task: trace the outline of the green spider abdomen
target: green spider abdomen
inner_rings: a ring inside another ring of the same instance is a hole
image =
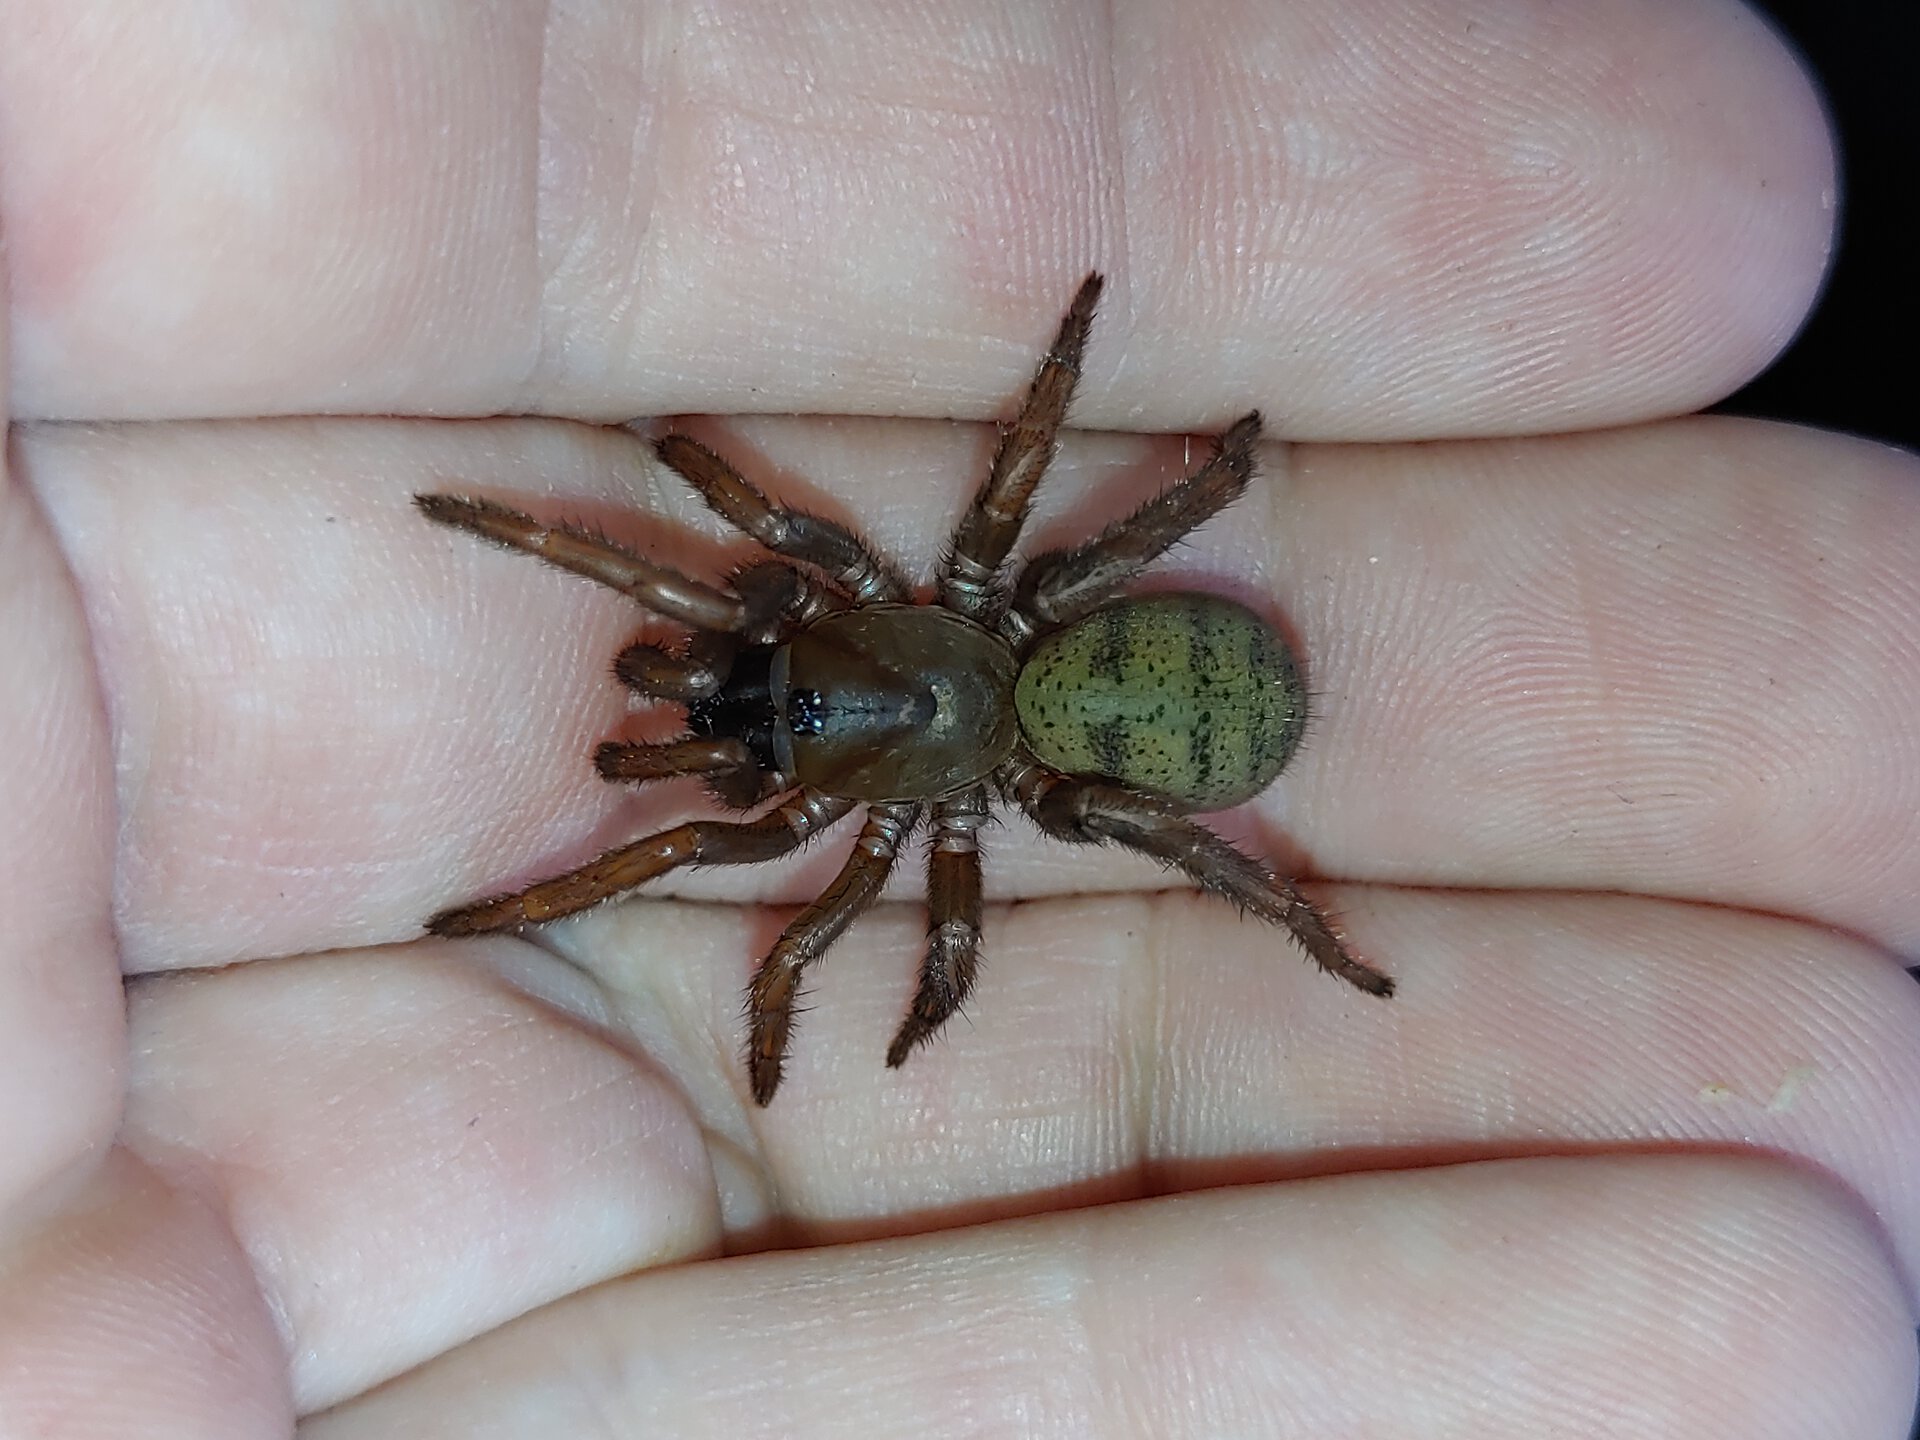
[[[1027,744],[1043,762],[1069,774],[1100,775],[1204,811],[1235,805],[1262,791],[1282,769],[1300,740],[1306,717],[1305,693],[1293,655],[1278,635],[1253,612],[1235,602],[1211,595],[1176,593],[1121,599],[1040,640],[1025,662],[1015,687],[1015,709]]]

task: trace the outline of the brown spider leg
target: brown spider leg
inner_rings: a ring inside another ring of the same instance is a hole
[[[769,642],[830,612],[846,610],[852,602],[848,594],[814,574],[786,561],[761,561],[741,567],[731,578],[730,586],[746,600],[751,613],[764,621],[766,627],[756,638]]]
[[[457,936],[500,931],[570,915],[611,898],[681,866],[743,864],[771,860],[792,851],[851,811],[855,803],[801,788],[765,814],[742,822],[692,821],[612,850],[572,871],[514,893],[439,912],[428,920],[426,928],[435,935]]]
[[[981,859],[976,832],[990,815],[986,788],[978,784],[964,793],[939,802],[934,809],[933,833],[928,852],[928,948],[922,964],[917,989],[907,1015],[888,1048],[885,1064],[898,1068],[913,1050],[935,1034],[965,1001],[977,976],[982,904]]]
[[[675,654],[659,646],[636,641],[617,654],[613,668],[616,678],[630,689],[650,698],[683,704],[711,697],[724,683],[740,641],[734,636],[702,631],[694,634],[683,654]]]
[[[748,607],[740,596],[698,581],[668,567],[658,565],[591,531],[569,525],[548,525],[518,511],[487,501],[442,494],[416,494],[415,505],[431,520],[481,536],[507,548],[519,550],[618,591],[660,616],[700,629],[736,632],[748,619]]]
[[[1096,271],[1084,279],[1062,320],[1052,346],[1039,365],[1016,421],[1002,431],[988,476],[955,533],[953,545],[938,578],[938,603],[976,619],[993,612],[1000,600],[999,575],[1025,521],[1034,494],[1052,458],[1057,435],[1079,379],[1082,356],[1104,280]]]
[[[1351,954],[1330,920],[1293,885],[1161,800],[1104,780],[1064,776],[1018,755],[995,775],[1005,795],[1023,808],[1045,834],[1072,843],[1114,843],[1147,855],[1190,876],[1206,890],[1231,901],[1260,918],[1285,927],[1320,968],[1373,995],[1388,996],[1394,992],[1394,980]]]
[[[1262,420],[1257,410],[1241,418],[1216,441],[1212,457],[1193,474],[1165,490],[1091,540],[1073,548],[1045,553],[1031,559],[1018,579],[1013,606],[1013,625],[1023,639],[1040,630],[1076,620],[1115,593],[1126,581],[1244,493],[1254,473]]]
[[[758,769],[747,744],[737,739],[720,737],[694,737],[658,743],[608,741],[599,745],[593,762],[600,777],[610,782],[641,782],[692,775],[721,776]]]
[[[741,634],[696,630],[679,654],[657,645],[638,641],[617,654],[613,668],[617,680],[648,698],[684,704],[709,697],[721,688],[742,643],[770,643],[830,612],[847,609],[849,600],[817,577],[785,562],[767,562],[744,567],[731,582],[746,605]]]
[[[852,531],[833,521],[777,505],[749,482],[728,461],[685,435],[669,434],[655,443],[660,460],[687,481],[713,510],[769,550],[817,567],[835,580],[860,604],[906,600],[911,588],[899,572]]]
[[[789,924],[754,975],[748,989],[749,1036],[746,1053],[752,1095],[757,1105],[767,1106],[779,1086],[792,1027],[795,1000],[802,975],[878,897],[904,843],[919,820],[920,804],[913,802],[873,804],[849,858],[830,886]]]
[[[601,778],[613,783],[649,781],[688,776],[706,777],[709,793],[720,803],[736,810],[746,810],[793,787],[791,778],[774,771],[762,770],[749,747],[737,738],[717,737],[689,737],[660,743],[604,742],[596,751],[594,765]]]

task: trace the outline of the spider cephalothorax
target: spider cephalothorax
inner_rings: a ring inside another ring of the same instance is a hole
[[[1003,432],[986,481],[954,534],[931,604],[917,604],[901,571],[844,526],[774,504],[717,455],[683,435],[663,437],[657,452],[719,514],[780,558],[747,565],[722,587],[692,579],[579,529],[548,525],[493,503],[438,494],[415,497],[427,517],[524,551],[615,589],[693,632],[684,648],[633,644],[616,658],[615,675],[642,695],[687,706],[689,736],[660,744],[603,743],[595,767],[611,782],[703,775],[719,801],[740,810],[771,802],[752,819],[693,821],[627,845],[527,890],[440,912],[426,923],[441,936],[499,931],[575,913],[684,865],[751,863],[787,854],[861,805],[866,821],[841,874],[785,930],[750,982],[747,1062],[753,1099],[764,1106],[778,1089],[801,975],[877,897],[906,840],[929,814],[929,944],[912,1004],[885,1057],[895,1067],[957,1011],[977,974],[982,887],[978,834],[995,790],[1053,838],[1115,844],[1149,855],[1262,919],[1285,926],[1319,966],[1372,994],[1390,995],[1392,980],[1350,954],[1325,916],[1292,885],[1187,816],[1245,801],[1268,785],[1290,757],[1304,724],[1304,693],[1291,652],[1268,625],[1237,603],[1194,592],[1116,599],[1134,574],[1245,491],[1261,423],[1254,412],[1227,429],[1207,463],[1092,541],[1032,559],[1012,578],[1006,567],[1072,395],[1102,282],[1091,274],[1076,293],[1014,423]]]

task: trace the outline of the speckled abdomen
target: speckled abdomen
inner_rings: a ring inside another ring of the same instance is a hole
[[[1041,641],[1028,658],[1015,685],[1015,705],[1026,743],[1043,762],[1070,774],[1096,774],[1164,795],[1197,811],[1225,808],[1255,796],[1275,778],[1298,744],[1305,722],[1305,693],[1293,655],[1273,629],[1243,605],[1215,596],[1176,592],[1117,600]]]

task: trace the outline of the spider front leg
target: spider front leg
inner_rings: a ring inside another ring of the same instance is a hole
[[[1256,410],[1234,423],[1216,442],[1213,455],[1198,469],[1083,545],[1032,557],[1018,577],[1011,620],[1023,639],[1040,629],[1071,623],[1116,593],[1130,578],[1244,494],[1253,476],[1262,421]]]
[[[913,1001],[886,1054],[886,1065],[897,1069],[913,1050],[937,1032],[964,1002],[977,976],[982,904],[982,866],[976,832],[990,814],[986,787],[978,786],[936,804],[927,861],[928,943]]]
[[[1002,789],[1048,836],[1074,843],[1113,843],[1149,856],[1188,875],[1204,889],[1238,904],[1247,912],[1286,928],[1321,969],[1372,995],[1391,996],[1395,981],[1351,953],[1328,917],[1296,887],[1162,800],[1101,779],[1063,776],[1018,756],[997,774]]]
[[[545,524],[524,513],[487,501],[444,494],[416,494],[415,506],[430,520],[532,555],[560,568],[621,592],[658,615],[695,628],[728,632],[737,631],[758,618],[740,595],[711,586],[639,556],[603,536],[575,526]]]
[[[684,704],[705,699],[717,693],[725,682],[740,641],[735,636],[713,632],[697,632],[678,655],[657,645],[637,642],[623,649],[615,658],[613,673],[622,684],[648,698]]]
[[[721,777],[758,769],[748,745],[737,739],[722,737],[696,737],[653,743],[610,741],[602,743],[595,752],[594,765],[601,778],[610,782],[643,782],[687,776]]]
[[[818,567],[862,604],[906,601],[911,588],[900,572],[843,524],[778,505],[744,478],[734,467],[716,453],[684,435],[670,434],[655,442],[658,458],[683,478],[715,512],[772,552]]]
[[[612,670],[620,683],[649,698],[687,705],[711,697],[723,688],[737,652],[747,643],[770,642],[828,613],[847,608],[849,601],[819,578],[785,562],[768,562],[747,567],[733,576],[732,587],[744,602],[746,615],[740,633],[698,630],[677,650],[639,641],[618,653]]]
[[[737,810],[748,809],[792,787],[792,778],[762,769],[747,744],[736,738],[720,736],[697,736],[662,742],[607,741],[599,745],[593,761],[600,778],[613,783],[642,783],[663,779],[696,776],[706,778],[710,794],[720,803]]]
[[[1054,342],[1039,365],[1016,421],[1002,432],[988,476],[955,533],[951,553],[941,568],[937,594],[940,604],[976,619],[991,613],[999,602],[998,575],[1021,531],[1037,489],[1053,457],[1057,435],[1079,380],[1083,351],[1105,281],[1097,271],[1086,276],[1062,320]]]
[[[685,865],[749,864],[774,859],[793,851],[851,811],[854,803],[802,788],[767,813],[745,821],[693,821],[615,849],[574,870],[514,893],[439,912],[425,926],[432,935],[460,936],[494,932],[561,918],[602,902]]]
[[[754,975],[748,990],[749,1037],[746,1056],[752,1094],[757,1105],[767,1106],[780,1084],[784,1058],[791,1034],[794,1005],[802,975],[878,897],[896,861],[899,850],[919,820],[920,805],[912,802],[873,804],[852,853],[832,884],[790,923]]]

